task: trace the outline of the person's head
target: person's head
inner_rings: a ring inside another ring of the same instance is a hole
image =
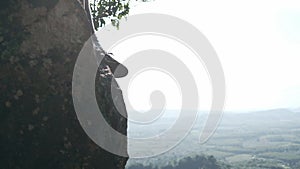
[[[103,60],[101,61],[105,64],[108,65],[115,78],[119,78],[124,77],[128,74],[128,69],[122,64],[117,61],[111,57],[111,54],[105,54],[105,56]]]

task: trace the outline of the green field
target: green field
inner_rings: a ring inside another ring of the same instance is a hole
[[[190,134],[186,137],[184,141],[175,148],[168,152],[160,156],[149,159],[131,160],[129,162],[129,166],[136,163],[151,164],[163,164],[182,157],[205,154],[214,156],[220,162],[231,166],[231,168],[250,169],[262,169],[266,168],[281,169],[300,169],[300,114],[282,109],[280,110],[276,110],[261,112],[257,112],[241,114],[225,114],[219,127],[216,132],[210,140],[204,144],[199,145],[198,140],[204,117],[199,119],[196,126]]]

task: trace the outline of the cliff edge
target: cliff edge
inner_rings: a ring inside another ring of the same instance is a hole
[[[77,0],[8,0],[1,2],[0,9],[1,24],[0,29],[0,77],[1,81],[0,86],[1,95],[0,100],[0,152],[0,168],[19,169],[33,169],[37,168],[50,169],[118,169],[125,168],[127,158],[114,155],[102,149],[91,140],[83,130],[78,121],[74,108],[72,97],[72,76],[76,60],[81,49],[84,44],[92,34],[91,27],[84,10]],[[115,89],[121,98],[122,94],[112,74],[97,76],[95,82],[99,108],[111,126],[121,133],[127,135],[127,119],[121,116],[113,104],[110,91]],[[125,108],[123,99],[117,101]],[[127,147],[127,141],[119,144]]]

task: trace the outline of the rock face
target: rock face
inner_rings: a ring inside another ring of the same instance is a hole
[[[84,43],[92,33],[90,24],[84,11],[77,0],[9,0],[0,2],[0,15],[1,19],[0,32],[0,80],[0,90],[1,94],[0,101],[0,168],[15,169],[32,169],[36,168],[51,169],[114,169],[125,168],[127,158],[116,156],[98,147],[85,133],[79,123],[74,108],[72,98],[72,78],[74,65],[78,55]],[[127,134],[127,120],[119,114],[111,99],[111,90],[117,90],[122,99],[122,94],[111,73],[97,76],[96,82],[96,96],[102,100],[98,104],[101,111],[111,126],[122,134]],[[119,98],[118,102],[125,107],[123,100]],[[126,142],[120,145],[127,146]]]

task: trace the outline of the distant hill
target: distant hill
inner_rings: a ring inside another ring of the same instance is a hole
[[[272,110],[260,111],[245,113],[224,113],[224,115],[221,124],[228,125],[228,124],[237,125],[242,124],[263,125],[279,125],[279,123],[283,123],[287,122],[292,123],[299,123],[300,117],[300,112],[290,111],[292,110],[286,109],[274,109]]]
[[[300,113],[300,107],[296,108],[291,110],[295,111],[293,112],[297,112]]]

